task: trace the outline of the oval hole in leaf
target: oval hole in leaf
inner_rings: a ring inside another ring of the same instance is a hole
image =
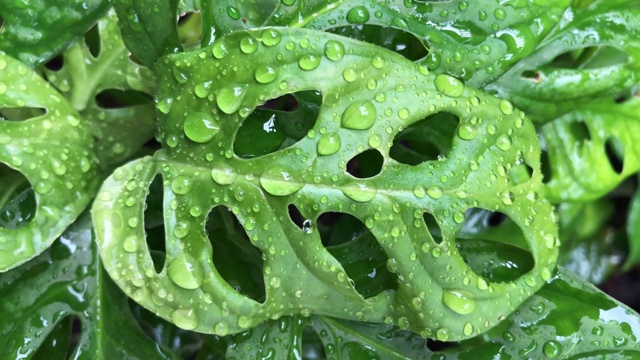
[[[99,29],[97,24],[84,34],[84,41],[87,47],[94,58],[98,57],[100,53],[101,49],[101,42]]]
[[[145,199],[144,224],[147,244],[153,261],[156,272],[159,273],[163,270],[166,259],[165,235],[163,207],[164,189],[161,175],[156,175],[149,186],[149,191]]]
[[[316,332],[311,326],[308,326],[303,329],[302,335],[301,348],[301,355],[303,360],[316,360],[325,359],[326,355],[324,350],[324,346],[319,336]]]
[[[198,12],[189,12],[179,16],[177,24],[179,41],[186,48],[195,48],[202,41],[202,15]]]
[[[426,226],[433,239],[436,244],[440,244],[442,241],[441,229],[434,216],[434,215],[428,212],[423,212],[423,219]]]
[[[102,108],[109,109],[124,108],[139,105],[152,103],[153,99],[151,96],[145,93],[133,90],[108,89],[103,91],[96,95],[95,99],[98,106]]]
[[[449,348],[453,347],[456,343],[449,342],[445,342],[437,340],[431,339],[427,339],[426,344],[427,348],[432,351],[435,352],[441,352]]]
[[[317,220],[318,230],[323,243],[327,249],[341,264],[348,276],[353,282],[355,288],[363,297],[368,298],[376,295],[383,291],[397,289],[396,276],[389,272],[387,268],[388,257],[373,234],[360,220],[349,214],[333,212],[328,212],[319,216]]]
[[[347,165],[347,172],[357,178],[368,178],[376,176],[381,172],[384,160],[382,154],[377,150],[373,149],[369,149],[352,158]]]
[[[409,165],[417,165],[426,161],[435,160],[442,156],[446,156],[451,148],[453,138],[460,121],[459,117],[452,114],[442,112],[430,116],[411,125],[395,136],[389,155],[395,160],[401,163]]]
[[[48,112],[45,108],[35,107],[4,107],[0,109],[0,120],[13,121],[23,121],[39,117],[44,115]]]
[[[514,166],[509,170],[508,174],[509,180],[511,184],[517,186],[525,183],[532,179],[533,172],[533,168],[524,162]]]
[[[548,183],[551,181],[552,171],[548,152],[546,150],[542,150],[541,153],[540,161],[541,167],[541,172],[543,176],[543,183]]]
[[[295,225],[302,230],[306,232],[308,231],[307,227],[309,226],[309,220],[304,217],[299,210],[294,204],[289,204],[288,209],[288,213],[290,218]]]
[[[550,67],[564,69],[579,69],[583,70],[590,69],[595,69],[623,64],[628,61],[628,54],[616,47],[610,46],[597,46],[593,47],[588,47],[563,53],[557,56],[549,64]]]
[[[581,145],[585,142],[592,140],[590,132],[588,127],[583,121],[579,120],[580,121],[572,121],[569,125],[569,131],[574,140]]]
[[[0,190],[0,228],[11,229],[18,229],[28,225],[35,215],[37,207],[36,197],[32,187],[27,178],[21,173],[1,163],[0,164],[0,180],[4,186]]]
[[[622,174],[624,167],[624,146],[617,137],[611,137],[606,140],[605,145],[605,152],[612,168],[617,174]]]
[[[263,261],[261,251],[251,243],[243,227],[233,213],[226,206],[216,206],[209,212],[205,226],[212,248],[213,254],[212,258],[216,269],[224,280],[238,292],[258,302],[263,302],[266,297],[263,275]]]
[[[64,65],[64,59],[62,55],[58,55],[53,58],[44,64],[45,67],[49,70],[53,71],[57,71],[61,70]]]
[[[521,76],[522,78],[527,79],[536,83],[542,81],[542,78],[540,72],[536,71],[529,70],[525,71],[521,74]]]
[[[456,245],[461,255],[473,271],[480,276],[490,281],[513,281],[532,269],[534,265],[534,260],[521,228],[516,224],[505,214],[478,208],[471,208],[466,211],[466,216],[461,228],[456,237]]]
[[[416,36],[408,32],[390,27],[386,27],[370,24],[355,25],[339,27],[328,30],[328,32],[377,45],[395,52],[405,57],[410,60],[415,61],[425,58],[428,54],[426,47]]]
[[[264,104],[253,111],[243,122],[234,139],[233,148],[236,155],[245,159],[260,157],[292,146],[305,136],[315,124],[319,114],[322,97],[321,93],[314,91],[303,91],[292,94],[287,94],[277,98],[269,100]]]

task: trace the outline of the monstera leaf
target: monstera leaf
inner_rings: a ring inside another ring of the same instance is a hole
[[[50,249],[24,266],[0,275],[0,289],[4,295],[0,298],[0,351],[4,358],[66,358],[68,353],[75,359],[178,359],[171,352],[147,338],[138,326],[128,309],[128,299],[105,274],[100,262],[93,237],[90,218],[85,215],[67,230]],[[75,331],[73,341],[71,337],[74,316],[79,321],[81,334]]]
[[[19,228],[0,227],[0,271],[5,271],[23,263],[44,251],[76,218],[92,199],[98,184],[96,159],[93,148],[94,144],[90,132],[69,103],[50,85],[23,64],[1,52],[0,55],[0,162],[24,175],[35,191],[36,211],[30,222]]]
[[[72,45],[62,56],[63,66],[58,70],[45,69],[46,78],[60,90],[89,125],[94,136],[97,140],[96,150],[102,165],[118,163],[126,159],[152,137],[155,131],[155,111],[152,100],[155,90],[153,75],[150,70],[134,62],[129,56],[129,52],[123,42],[114,12],[110,11],[108,15],[100,20],[96,25],[97,39],[80,40]],[[95,48],[95,55],[87,44],[87,40]]]
[[[4,51],[13,57],[34,68],[44,63],[66,48],[72,41],[80,37],[101,17],[107,12],[110,3],[106,0],[59,0],[35,1],[7,0],[0,3],[0,51]]]
[[[153,157],[142,158],[120,168],[104,183],[92,211],[102,258],[111,277],[140,304],[183,328],[220,335],[242,331],[267,320],[289,314],[328,315],[346,319],[393,324],[431,338],[458,340],[471,337],[496,325],[552,276],[558,241],[550,204],[538,196],[542,185],[534,126],[508,102],[463,85],[460,81],[447,75],[436,75],[392,52],[327,33],[301,29],[267,28],[259,30],[234,32],[210,46],[193,52],[166,56],[155,67],[159,89],[157,107],[161,114],[159,136],[164,148]],[[473,272],[456,249],[455,239],[468,209],[479,208],[505,213],[521,228],[536,264],[525,275],[506,282],[490,281]],[[327,212],[347,213],[367,225],[388,257],[387,267],[397,277],[398,287],[366,298],[359,294],[339,262],[325,249],[313,224]],[[315,90],[323,95],[318,119],[303,139],[288,147],[250,160],[234,155],[234,140],[243,122],[259,105],[292,92]],[[262,253],[265,300],[260,302],[237,291],[220,276],[204,226],[210,208],[225,206],[240,220],[252,243]],[[460,118],[449,154],[413,166],[395,161],[388,151],[399,131],[436,113],[448,113]],[[145,239],[143,202],[150,184],[158,174],[163,179],[166,263],[157,273]],[[363,179],[349,173],[346,164],[365,151],[376,151],[384,160],[378,173]],[[441,242],[433,238],[422,217],[425,213],[433,214],[442,235]],[[289,216],[288,205],[294,205],[307,220],[300,229]]]

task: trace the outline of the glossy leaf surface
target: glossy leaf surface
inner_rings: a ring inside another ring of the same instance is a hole
[[[93,139],[88,129],[68,102],[49,84],[23,64],[5,54],[0,53],[0,115],[0,161],[25,176],[35,191],[36,209],[34,218],[26,225],[18,229],[0,228],[0,271],[5,271],[23,263],[44,251],[76,218],[92,199],[98,185],[97,170]]]
[[[52,58],[67,47],[71,42],[80,37],[101,17],[107,12],[110,3],[106,0],[57,0],[37,1],[5,0],[0,3],[0,17],[3,21],[0,33],[0,50],[30,66],[35,68]]]
[[[16,359],[34,356],[37,352],[43,358],[55,358],[56,353],[62,354],[63,359],[69,351],[72,359],[178,359],[172,353],[152,341],[141,331],[128,309],[127,298],[108,277],[102,268],[97,252],[89,216],[84,215],[67,230],[47,251],[24,266],[0,275],[0,290],[3,295],[0,299],[0,354],[6,358]],[[80,332],[76,347],[70,349],[71,321],[74,317],[80,321]]]
[[[551,275],[557,252],[556,230],[549,203],[537,196],[540,190],[539,153],[532,124],[509,103],[463,85],[459,80],[445,75],[435,75],[392,52],[338,36],[309,30],[270,28],[230,34],[206,49],[164,57],[155,67],[159,85],[158,104],[163,151],[120,168],[104,184],[93,209],[101,254],[109,273],[126,292],[143,294],[136,299],[144,306],[184,328],[221,335],[237,332],[279,315],[316,313],[350,319],[395,324],[441,340],[467,338],[493,327],[543,284]],[[384,291],[366,300],[354,288],[339,262],[324,248],[313,228],[302,230],[292,222],[286,209],[293,203],[312,224],[324,212],[346,212],[367,225],[390,260],[387,266],[399,281],[397,292]],[[522,228],[536,264],[529,273],[510,282],[490,282],[472,272],[455,248],[455,240],[467,209],[476,207],[503,211]],[[252,159],[234,157],[232,143],[240,124],[258,105],[288,93],[306,90],[319,90],[323,97],[319,118],[306,137],[287,149]],[[229,208],[240,221],[255,247],[263,253],[266,300],[260,303],[235,291],[220,275],[203,227],[208,211],[219,204]],[[389,157],[388,148],[400,129],[438,112],[452,113],[461,118],[449,155],[414,166],[398,163]],[[167,258],[164,269],[156,274],[145,240],[142,201],[152,180],[159,174],[164,182],[164,209]],[[385,160],[379,175],[360,180],[345,171],[347,161],[369,148],[379,152]],[[524,162],[534,169],[531,177],[515,186],[507,180],[511,169]],[[440,244],[433,240],[421,218],[424,211],[434,214],[444,239]],[[361,91],[372,79],[376,83],[370,91]],[[285,281],[290,274],[295,274],[297,282]],[[211,88],[212,81],[226,85]]]

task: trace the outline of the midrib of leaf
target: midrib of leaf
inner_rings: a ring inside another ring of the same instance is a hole
[[[334,2],[329,2],[326,7],[323,8],[319,11],[315,12],[310,15],[293,21],[286,26],[296,28],[303,28],[315,18],[325,14],[333,10],[340,5],[346,1],[344,0],[338,0]]]
[[[85,59],[83,52],[88,52],[78,41],[69,51],[67,60],[72,71],[70,72],[74,85],[70,98],[70,102],[77,111],[81,111],[85,110],[100,79],[104,76],[108,69],[116,59],[127,51],[126,47],[122,46],[116,47],[106,55],[103,49],[96,60],[88,64],[84,61]],[[96,65],[93,69],[93,76],[88,76],[88,65]]]

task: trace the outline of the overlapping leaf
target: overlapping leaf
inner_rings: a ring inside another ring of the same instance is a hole
[[[96,26],[99,37],[95,39],[80,40],[64,53],[62,58],[63,64],[62,68],[56,71],[45,69],[46,78],[59,89],[69,100],[75,109],[89,125],[97,143],[96,151],[103,166],[120,162],[126,159],[152,137],[155,132],[155,111],[152,100],[155,90],[153,75],[150,70],[136,63],[129,56],[129,52],[122,41],[115,14],[112,10],[106,17],[100,20]],[[118,98],[105,96],[104,104],[99,104],[96,97],[115,91],[115,94],[123,94]],[[86,43],[92,41],[96,42],[91,44],[99,52],[94,55]]]
[[[261,30],[234,33],[199,51],[164,57],[155,67],[159,85],[158,108],[163,114],[160,137],[165,148],[154,157],[138,160],[118,169],[104,184],[93,211],[102,256],[110,275],[125,291],[154,312],[184,328],[221,335],[242,330],[285,314],[323,314],[348,319],[390,323],[442,340],[469,338],[497,324],[549,278],[557,255],[556,231],[549,203],[537,196],[540,189],[539,150],[532,125],[509,103],[463,85],[459,80],[446,75],[435,75],[396,54],[362,43],[318,31],[266,28]],[[367,299],[357,292],[339,262],[324,248],[312,226],[302,230],[292,222],[286,209],[293,203],[312,224],[324,212],[349,213],[367,225],[389,258],[388,267],[399,280],[398,291],[385,291]],[[509,282],[490,282],[470,270],[455,248],[455,238],[470,207],[503,211],[521,227],[536,264],[528,274]],[[291,147],[253,159],[234,157],[233,141],[243,120],[260,104],[285,94],[305,90],[318,90],[324,95],[319,118],[306,137]],[[252,242],[263,254],[266,300],[260,303],[239,293],[225,282],[212,258],[212,248],[203,229],[208,210],[219,205],[227,207],[239,218]],[[389,147],[401,129],[441,111],[461,118],[449,155],[414,166],[398,163],[389,156]],[[164,269],[156,274],[145,240],[142,203],[150,183],[158,175],[163,177],[167,259]],[[345,170],[346,162],[369,148],[379,152],[385,160],[380,174],[367,179],[357,179]],[[424,211],[434,214],[445,240],[438,244],[430,235],[422,218]],[[532,177],[513,183],[509,178],[524,163],[533,169]],[[294,274],[296,281],[285,280]]]
[[[0,52],[0,113],[5,117],[0,120],[0,161],[23,174],[35,190],[37,206],[35,215],[30,223],[18,229],[0,228],[0,271],[5,271],[23,263],[44,251],[76,218],[92,199],[98,185],[96,160],[93,140],[89,131],[70,104],[48,83],[20,62]]]
[[[74,359],[178,359],[170,351],[152,341],[141,331],[128,309],[128,299],[113,283],[104,272],[97,253],[89,216],[82,216],[49,250],[22,267],[0,275],[0,290],[3,294],[0,300],[0,354],[7,359],[30,358],[37,353],[44,358],[65,358],[69,352]],[[70,348],[72,317],[76,317],[81,323],[81,332],[75,348]]]
[[[15,58],[32,67],[37,67],[55,56],[67,47],[71,42],[80,37],[101,17],[106,13],[109,7],[109,0],[57,0],[37,1],[5,0],[0,3],[0,34],[0,49]]]

